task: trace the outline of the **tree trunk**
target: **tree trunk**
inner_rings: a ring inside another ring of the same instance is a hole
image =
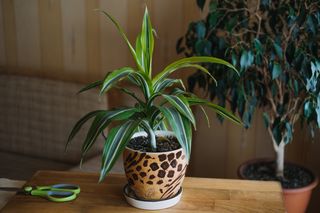
[[[277,144],[277,149],[275,150],[276,152],[276,173],[277,177],[279,177],[283,178],[284,176],[284,157],[285,145],[283,141],[281,141],[281,142],[278,146]]]

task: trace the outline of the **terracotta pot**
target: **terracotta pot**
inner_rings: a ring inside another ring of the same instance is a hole
[[[317,186],[318,182],[318,177],[308,169],[300,165],[298,165],[294,163],[286,162],[286,164],[292,164],[296,166],[300,167],[308,171],[312,174],[314,178],[313,182],[308,185],[304,187],[292,189],[288,189],[282,188],[285,207],[287,211],[287,213],[302,213],[306,212],[308,205],[312,192],[313,189]],[[262,162],[271,162],[275,160],[268,158],[262,158],[260,159],[256,159],[250,160],[240,165],[238,169],[238,176],[242,179],[247,179],[244,175],[244,171],[248,165],[257,163]]]
[[[182,148],[173,151],[163,152],[140,152],[126,147],[123,155],[124,167],[129,186],[134,191],[136,196],[140,199],[147,200],[161,200],[173,197],[178,193],[184,179],[187,166],[185,154]],[[156,131],[156,136],[174,136],[173,132],[163,131]],[[132,137],[147,136],[146,132],[138,132]]]

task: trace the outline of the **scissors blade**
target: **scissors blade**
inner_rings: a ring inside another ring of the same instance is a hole
[[[13,187],[0,187],[0,190],[3,191],[17,191],[21,190],[21,188]]]
[[[24,190],[20,188],[14,187],[0,187],[0,191],[17,192],[15,193],[20,194],[26,194]]]

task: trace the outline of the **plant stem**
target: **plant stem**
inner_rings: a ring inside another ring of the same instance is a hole
[[[149,134],[151,146],[152,151],[156,151],[157,149],[156,141],[156,137],[154,131],[150,131],[150,136]]]
[[[276,154],[276,176],[279,177],[284,178],[284,160],[285,148],[285,144],[282,140],[279,145],[277,144],[275,139],[272,133],[270,126],[268,128],[268,132],[272,140],[273,147]]]
[[[285,144],[282,140],[281,142],[278,146],[276,151],[276,162],[277,166],[276,169],[276,173],[277,177],[285,178],[284,177],[284,164]]]

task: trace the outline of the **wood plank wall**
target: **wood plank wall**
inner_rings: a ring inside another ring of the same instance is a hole
[[[158,34],[154,56],[154,71],[158,71],[170,62],[181,57],[176,54],[175,49],[176,40],[185,33],[189,22],[205,16],[205,12],[201,13],[197,8],[194,0],[70,0],[66,1],[58,0],[0,0],[0,71],[7,73],[29,75],[40,77],[87,83],[98,79],[104,76],[106,72],[125,65],[134,65],[126,46],[111,23],[93,9],[99,8],[110,12],[121,24],[127,33],[130,40],[134,41],[135,37],[140,29],[140,24],[145,5],[149,8],[153,24]],[[207,128],[205,120],[201,113],[196,112],[198,123],[198,130],[194,133],[192,161],[189,170],[190,175],[208,177],[222,177],[235,178],[238,165],[245,160],[255,157],[273,157],[273,153],[270,140],[263,126],[261,114],[257,111],[251,130],[246,130],[227,122],[222,125],[215,119],[215,115],[211,113],[211,129]],[[287,159],[306,165],[320,173],[320,142],[318,133],[314,144],[306,132],[297,129],[294,143],[288,145],[286,153]],[[122,105],[128,101],[119,94],[113,92],[110,96],[111,106]],[[185,80],[191,71],[187,71],[174,76]]]

